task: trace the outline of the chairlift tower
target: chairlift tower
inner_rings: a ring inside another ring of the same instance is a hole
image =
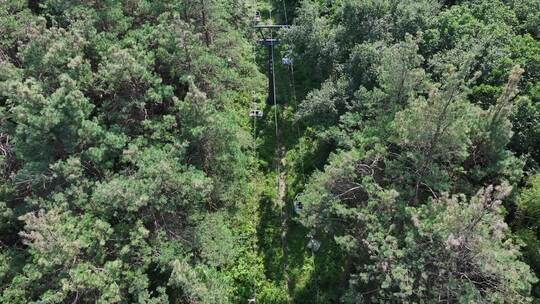
[[[280,39],[273,37],[273,31],[290,27],[287,25],[260,25],[256,23],[252,26],[261,33],[262,39],[258,39],[258,43],[262,46],[266,46],[268,49],[268,93],[267,104],[272,105],[275,103],[275,97],[274,68],[274,46],[280,44]],[[270,38],[268,38],[268,34]]]

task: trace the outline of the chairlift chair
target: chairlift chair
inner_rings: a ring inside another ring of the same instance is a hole
[[[321,245],[321,243],[313,238],[311,238],[307,245],[308,248],[312,250],[312,252],[314,252],[318,251]]]
[[[294,207],[295,213],[300,214],[302,212],[303,206],[302,202],[299,200],[298,195],[295,198],[293,205]]]
[[[295,201],[294,204],[294,209],[297,214],[301,214],[303,207],[302,203],[298,201]]]
[[[257,109],[258,110],[251,110],[249,114],[250,118],[251,117],[259,118],[263,116],[263,112],[262,111]]]
[[[288,55],[287,55],[282,58],[282,64],[285,66],[290,67],[293,63],[293,62],[292,58]]]
[[[255,15],[253,19],[253,22],[255,25],[261,22],[262,19],[261,14],[258,10],[257,12],[256,10]]]

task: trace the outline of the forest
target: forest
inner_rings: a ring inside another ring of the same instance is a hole
[[[0,304],[88,303],[252,303],[540,303],[540,0],[0,0]]]

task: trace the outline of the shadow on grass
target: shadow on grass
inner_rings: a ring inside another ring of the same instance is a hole
[[[340,290],[339,289],[339,284],[344,258],[337,246],[329,239],[319,239],[321,242],[321,248],[313,255],[307,247],[309,239],[307,238],[308,230],[295,221],[291,221],[289,227],[289,246],[290,250],[289,263],[289,268],[294,286],[292,295],[293,303],[338,303]]]
[[[258,210],[260,218],[259,226],[257,228],[258,247],[261,255],[263,257],[264,263],[265,274],[268,279],[276,281],[282,281],[284,278],[282,269],[283,257],[281,247],[281,242],[280,235],[281,231],[280,220],[280,211],[273,202],[271,197],[265,196],[260,200]]]

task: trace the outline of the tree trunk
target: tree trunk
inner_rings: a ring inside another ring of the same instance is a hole
[[[353,258],[351,254],[348,254],[344,263],[343,271],[340,277],[338,289],[338,293],[340,299],[347,287],[353,264]]]
[[[211,36],[208,27],[208,18],[206,10],[206,6],[204,0],[200,0],[201,6],[202,20],[202,24],[204,29],[204,33],[206,46],[210,46],[211,42]]]

